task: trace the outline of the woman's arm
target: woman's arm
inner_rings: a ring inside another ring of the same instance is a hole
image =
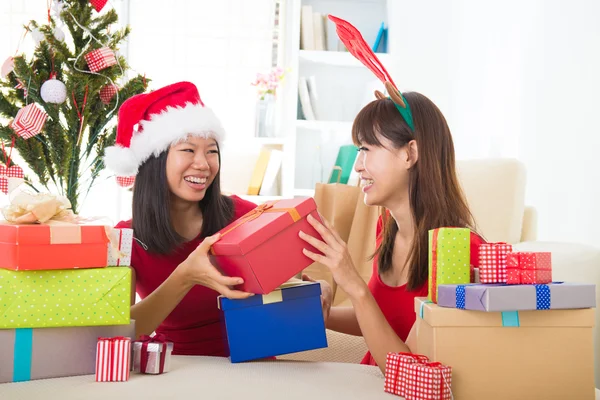
[[[132,269],[132,295],[131,319],[135,320],[136,334],[136,339],[143,335],[151,335],[181,301],[193,286],[186,282],[179,268],[177,268],[157,289],[144,299],[135,304],[135,270]]]
[[[346,334],[357,336],[362,336],[361,328],[357,319],[357,316],[353,307],[332,307],[329,313],[329,316],[326,321],[326,327],[331,330]]]
[[[386,358],[389,352],[411,352],[409,346],[399,338],[388,322],[372,295],[365,284],[365,288],[349,295],[355,310],[357,319],[362,332],[371,355],[379,367],[381,371],[385,373]]]
[[[323,254],[318,254],[305,249],[303,253],[313,260],[327,266],[330,270],[335,281],[349,296],[353,306],[357,322],[371,354],[382,372],[385,372],[386,357],[388,352],[410,352],[409,347],[399,338],[386,319],[371,293],[367,285],[355,269],[346,244],[339,236],[327,221],[323,219],[324,225],[309,215],[307,220],[321,236],[322,241],[300,231],[300,237]]]
[[[224,277],[211,263],[208,257],[209,248],[219,239],[218,234],[205,239],[173,272],[162,284],[142,301],[135,303],[135,287],[136,275],[132,268],[132,296],[131,317],[136,323],[136,337],[143,335],[149,335],[154,332],[186,295],[195,285],[201,285],[214,290],[227,297],[240,299],[249,297],[253,294],[230,289],[230,286],[238,285],[244,282],[240,277]]]

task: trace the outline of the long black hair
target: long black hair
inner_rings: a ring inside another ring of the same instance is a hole
[[[149,252],[166,255],[176,250],[186,240],[175,231],[171,220],[170,209],[171,195],[166,176],[167,149],[158,156],[152,156],[140,166],[133,189],[132,214],[132,227],[136,238],[147,246]],[[230,222],[234,214],[233,201],[227,196],[222,195],[220,184],[220,168],[212,183],[207,189],[204,198],[197,203],[202,212],[203,220],[201,232],[201,237],[209,236],[217,232]],[[219,152],[219,166],[222,160]]]

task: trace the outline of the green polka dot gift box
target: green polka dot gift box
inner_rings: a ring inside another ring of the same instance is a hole
[[[131,282],[131,271],[129,267],[113,267],[109,268],[79,269],[75,270],[16,271],[0,269],[0,329],[21,328],[35,328],[85,326],[122,325],[130,323]]]
[[[437,303],[437,291],[438,285],[445,284],[466,284],[470,283],[470,255],[471,233],[470,229],[466,228],[437,228],[429,231],[429,246],[428,263],[429,267],[428,290],[428,296],[429,300]]]

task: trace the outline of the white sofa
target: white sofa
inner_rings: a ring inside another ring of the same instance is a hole
[[[460,181],[476,221],[478,231],[482,233],[489,242],[510,242],[515,249],[531,251],[548,251],[552,252],[553,276],[554,281],[568,281],[600,284],[600,249],[594,247],[572,243],[545,242],[537,241],[537,215],[534,207],[525,206],[526,174],[524,165],[516,160],[510,159],[485,159],[479,160],[458,161],[457,166]],[[284,358],[300,360],[321,360],[345,362],[359,362],[366,350],[363,339],[328,331],[329,347],[325,349],[289,355]],[[596,386],[600,387],[600,329],[596,328],[594,332],[596,345],[595,358]],[[368,232],[364,240],[374,240],[374,232]],[[596,313],[596,326],[600,325],[600,314]],[[600,294],[597,289],[597,305],[600,305]],[[361,276],[370,276],[368,271]]]

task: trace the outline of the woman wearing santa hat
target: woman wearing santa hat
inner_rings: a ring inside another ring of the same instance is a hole
[[[120,108],[115,146],[105,149],[105,165],[119,177],[136,177],[133,189],[132,220],[119,222],[116,228],[133,228],[135,239],[131,256],[132,278],[132,289],[143,299],[136,304],[132,295],[131,317],[136,323],[136,336],[149,335],[153,332],[160,333],[174,343],[173,354],[226,356],[228,352],[217,303],[218,294],[233,298],[244,298],[251,295],[230,288],[242,282],[241,278],[224,276],[211,264],[207,255],[210,247],[218,238],[215,233],[257,206],[235,196],[224,196],[220,189],[220,150],[224,137],[224,131],[218,118],[201,100],[197,88],[190,82],[180,82],[146,94],[141,94],[128,99]]]

